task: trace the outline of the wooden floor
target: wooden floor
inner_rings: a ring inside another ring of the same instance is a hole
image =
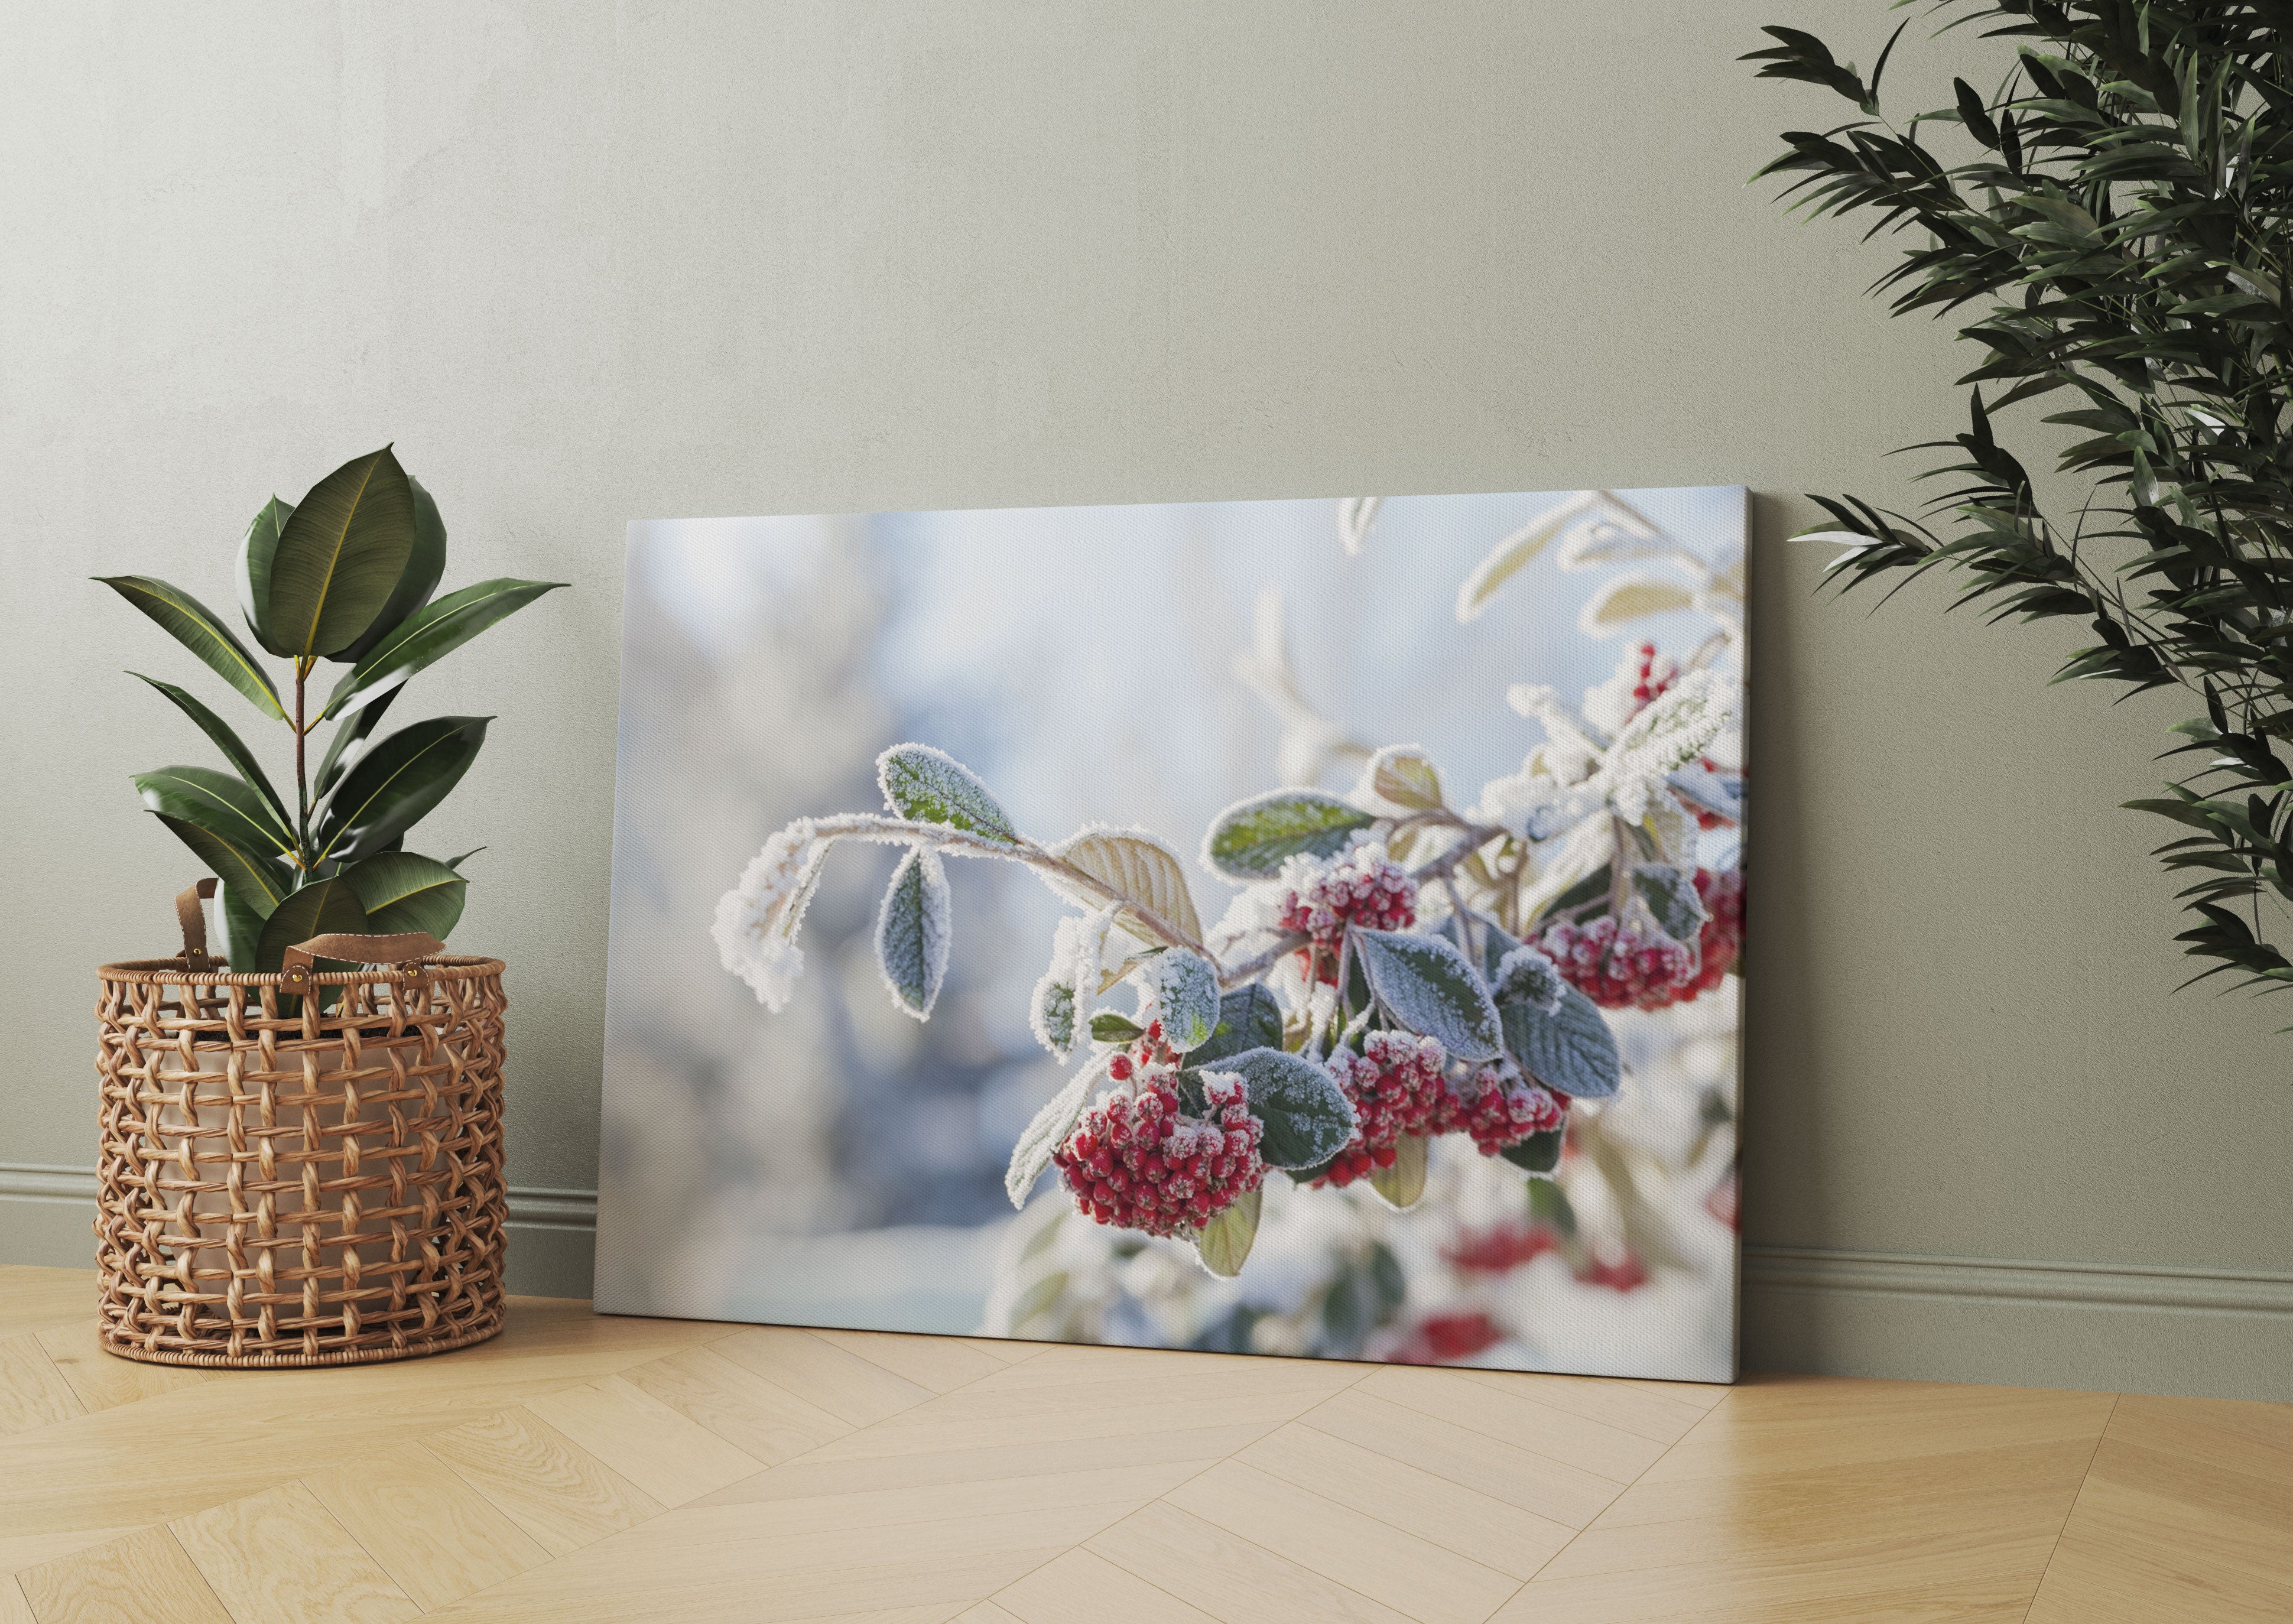
[[[94,1348],[89,1273],[0,1266],[0,1624],[376,1624],[411,1618],[609,1624],[651,1620],[814,1620],[817,1624],[1454,1624],[1652,1620],[2023,1620],[2072,1624],[2293,1619],[2293,1407],[1809,1377],[1755,1378],[1737,1389],[592,1317],[580,1303],[523,1300],[500,1340],[436,1360],[346,1370],[205,1375],[126,1363]]]

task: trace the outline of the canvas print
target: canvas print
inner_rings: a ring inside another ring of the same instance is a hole
[[[596,1300],[607,1312],[1714,1381],[1734,1376],[1738,1022],[1745,913],[1745,492],[1699,488],[646,522],[630,526],[617,792]]]

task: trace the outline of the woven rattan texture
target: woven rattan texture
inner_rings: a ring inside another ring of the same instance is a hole
[[[503,1324],[505,1209],[502,1077],[506,1007],[499,961],[442,956],[410,970],[320,975],[315,998],[284,992],[280,977],[186,972],[181,959],[105,965],[100,973],[101,1155],[97,1229],[102,1345],[127,1358],[165,1364],[255,1368],[373,1362],[444,1351],[490,1337]]]

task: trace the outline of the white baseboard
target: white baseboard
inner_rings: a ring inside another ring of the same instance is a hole
[[[2293,1273],[2200,1268],[1944,1256],[1746,1245],[1742,1265],[1744,1368],[1917,1379],[2293,1401]],[[588,1295],[597,1200],[595,1190],[512,1186],[509,1191],[512,1288],[538,1295]],[[85,1266],[95,1176],[90,1168],[0,1163],[0,1202],[12,1205],[17,1217],[0,1228],[7,1261]]]

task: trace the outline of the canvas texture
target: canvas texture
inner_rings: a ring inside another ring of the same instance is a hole
[[[608,1312],[1709,1381],[1735,1376],[1738,1050],[1744,927],[1746,492],[1730,487],[644,522],[630,526],[617,784],[596,1298]]]

